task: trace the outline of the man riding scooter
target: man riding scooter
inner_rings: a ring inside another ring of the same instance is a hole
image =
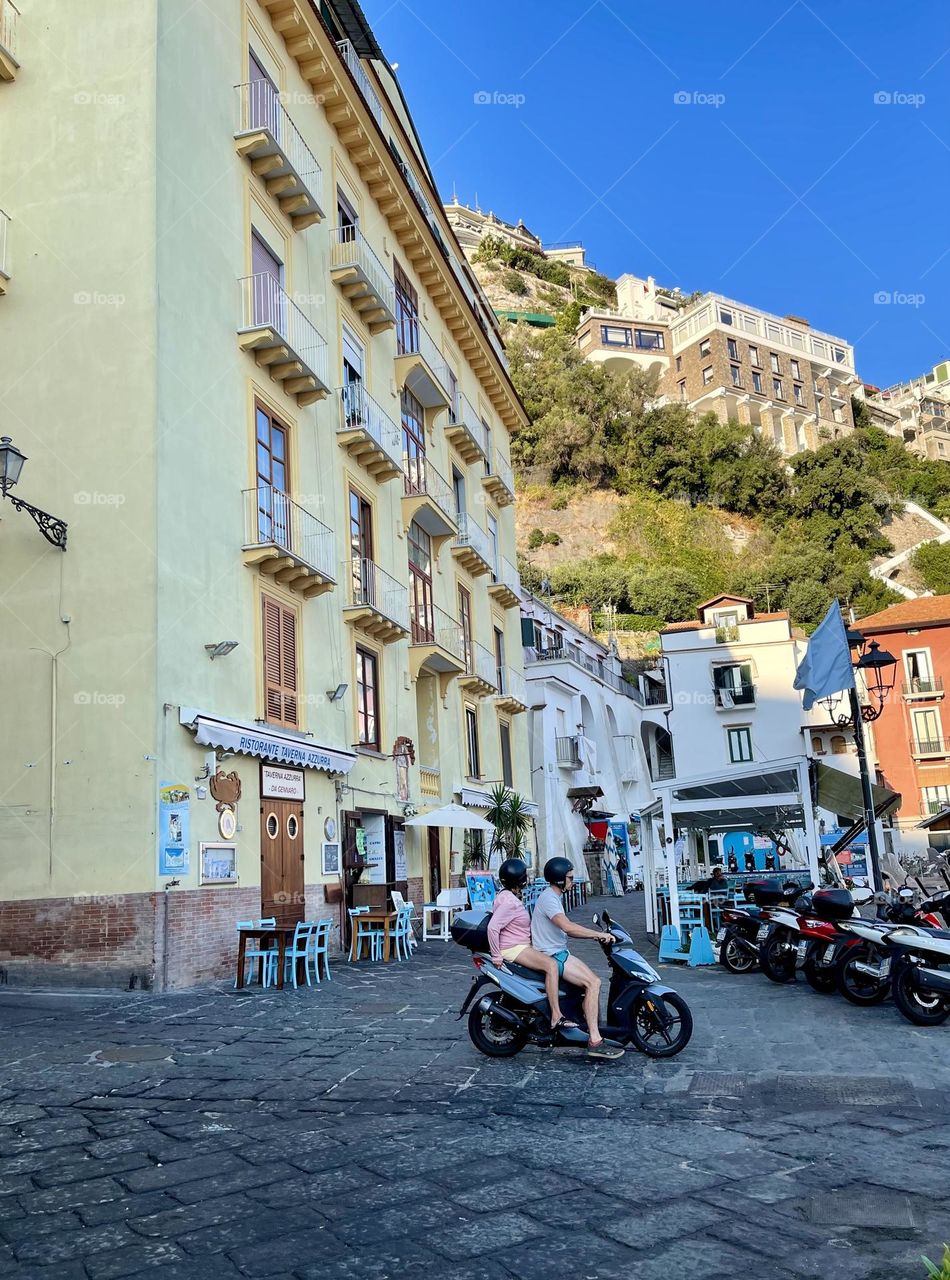
[[[599,1030],[599,1005],[601,980],[586,964],[570,954],[566,944],[569,938],[584,938],[607,943],[616,941],[612,934],[586,928],[571,921],[564,912],[562,898],[567,888],[574,883],[573,865],[566,857],[554,857],[545,864],[543,874],[549,886],[539,896],[531,919],[531,940],[535,950],[553,958],[557,964],[559,973],[569,982],[584,989],[584,1013],[588,1031],[588,1056],[598,1059],[622,1058],[625,1050],[619,1045],[605,1040]]]

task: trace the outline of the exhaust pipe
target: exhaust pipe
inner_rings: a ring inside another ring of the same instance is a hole
[[[851,966],[852,969],[862,974],[870,977],[879,979],[882,977],[880,965],[875,965],[860,961],[855,961]]]
[[[938,970],[920,966],[916,966],[915,973],[918,983],[923,989],[944,995],[950,995],[950,972],[943,970]]]
[[[517,1015],[499,1004],[496,999],[490,996],[486,996],[481,999],[478,1006],[483,1013],[490,1013],[511,1027],[523,1028],[525,1024]]]

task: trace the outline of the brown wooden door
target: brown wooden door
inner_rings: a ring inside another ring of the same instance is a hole
[[[303,805],[298,801],[264,799],[261,804],[261,917],[275,917],[278,925],[291,926],[305,918],[304,848]]]
[[[442,888],[441,848],[440,833],[439,828],[428,828],[428,835],[429,901],[435,901]]]

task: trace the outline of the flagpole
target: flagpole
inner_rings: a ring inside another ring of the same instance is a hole
[[[877,893],[882,887],[880,868],[880,858],[877,837],[876,818],[866,748],[863,717],[856,687],[852,687],[849,691],[851,714],[862,790],[869,849],[871,888]]]

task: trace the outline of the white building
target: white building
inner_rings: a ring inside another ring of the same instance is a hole
[[[589,833],[583,814],[611,815],[616,822],[627,822],[637,832],[636,816],[654,799],[641,736],[642,698],[638,689],[624,678],[619,657],[551,608],[547,602],[524,591],[522,598],[522,637],[528,694],[530,757],[534,799],[538,802],[538,848],[541,865],[552,856],[568,855],[583,872],[582,852]]]
[[[874,422],[904,441],[909,449],[927,458],[950,461],[950,361],[943,361],[919,377],[882,389],[865,384],[862,388],[868,409]]]

